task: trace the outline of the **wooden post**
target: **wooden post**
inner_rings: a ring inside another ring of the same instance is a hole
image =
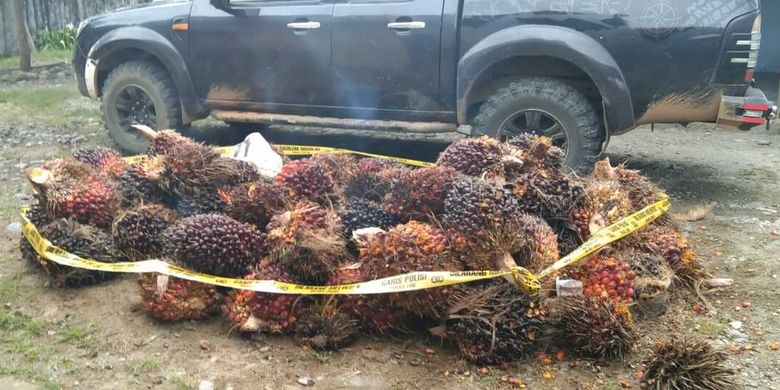
[[[18,44],[20,59],[20,70],[27,72],[31,71],[32,67],[31,60],[31,56],[33,48],[32,41],[27,25],[24,10],[24,0],[12,0],[13,6],[15,25],[15,30]]]

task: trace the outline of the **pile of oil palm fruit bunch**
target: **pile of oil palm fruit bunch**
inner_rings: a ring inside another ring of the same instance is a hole
[[[536,274],[582,244],[599,230],[663,198],[662,191],[638,172],[602,160],[586,178],[563,171],[564,153],[544,137],[524,136],[502,142],[487,137],[462,139],[447,147],[433,167],[415,168],[388,159],[360,158],[347,154],[318,154],[293,161],[286,159],[276,178],[262,178],[252,164],[226,157],[210,147],[166,130],[153,134],[146,157],[128,162],[113,150],[99,147],[82,150],[67,158],[50,161],[27,172],[36,198],[27,215],[44,237],[65,250],[85,258],[108,262],[156,259],[214,276],[325,286],[355,283],[419,271],[505,270],[520,266]],[[367,295],[304,296],[274,294],[223,288],[163,275],[143,274],[138,277],[141,305],[149,315],[162,321],[194,320],[222,314],[232,334],[262,333],[291,335],[311,349],[334,350],[347,346],[362,334],[383,335],[425,331],[454,345],[468,361],[480,364],[502,364],[527,357],[549,348],[569,348],[573,354],[600,359],[619,359],[632,351],[638,338],[636,323],[662,314],[673,288],[683,292],[709,276],[670,217],[664,217],[542,282],[541,293],[527,294],[510,277],[410,292]],[[685,368],[698,363],[689,355],[706,355],[717,369],[721,356],[702,346],[687,352],[681,342],[663,347],[647,383],[673,383],[711,374],[707,369]],[[63,267],[40,257],[23,238],[22,255],[49,275],[52,285],[73,288],[108,281],[116,274]],[[556,279],[580,282],[580,292],[563,297],[556,293]]]

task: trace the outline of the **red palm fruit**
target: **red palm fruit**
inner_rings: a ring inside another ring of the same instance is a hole
[[[73,218],[79,222],[101,227],[109,227],[120,205],[120,197],[114,186],[105,178],[96,172],[86,164],[72,160],[56,160],[45,165],[46,168],[32,168],[27,175],[36,192],[36,197],[41,203],[46,205],[49,215],[53,218]]]
[[[287,190],[290,199],[302,201],[307,200],[324,205],[332,203],[337,200],[336,189],[333,179],[326,169],[320,165],[308,159],[289,162],[289,163],[284,165],[276,177],[276,182],[282,186]]]
[[[217,312],[219,308],[220,294],[215,287],[207,284],[151,273],[153,274],[141,274],[138,279],[138,283],[141,295],[141,305],[146,312],[153,317],[165,321],[172,322],[203,319]]]
[[[274,215],[280,213],[288,207],[289,201],[287,197],[287,192],[279,184],[260,181],[256,181],[242,184],[236,187],[224,189],[218,192],[220,199],[226,204],[225,209],[225,214],[241,222],[250,223],[262,229],[264,229]]]
[[[77,160],[88,164],[95,168],[101,173],[112,178],[118,178],[128,166],[119,153],[109,148],[98,146],[88,147],[90,148],[81,149],[73,154],[73,158]]]
[[[376,279],[419,271],[462,271],[464,266],[448,251],[448,243],[443,231],[435,226],[415,221],[394,227],[385,233],[380,233],[369,238],[360,249],[360,262],[367,278]],[[439,318],[447,308],[443,306],[446,296],[450,291],[449,286],[418,291],[394,294],[389,295],[390,303],[422,317]]]
[[[287,270],[307,283],[318,284],[325,283],[340,261],[346,254],[346,242],[341,233],[341,222],[339,216],[332,210],[311,202],[299,202],[291,210],[275,216],[268,225],[268,231],[267,240],[271,257]]]
[[[437,163],[440,166],[452,168],[466,175],[478,176],[497,165],[501,163],[502,158],[506,152],[505,147],[498,141],[487,136],[483,136],[478,138],[467,138],[457,141],[452,144],[442,152]]]
[[[383,201],[383,209],[405,221],[414,220],[427,220],[433,215],[438,215],[443,211],[445,198],[460,174],[452,168],[446,167],[436,167],[418,169],[403,173],[393,184],[390,191]]]
[[[583,282],[583,293],[584,297],[603,298],[610,299],[619,304],[629,304],[634,301],[635,291],[635,284],[636,274],[629,264],[613,257],[606,257],[597,255],[592,257],[580,267],[580,269],[572,273],[573,277]]]
[[[301,313],[305,308],[302,304],[297,304],[300,296],[294,295],[261,293],[244,290],[233,290],[226,295],[223,312],[233,325],[233,329],[243,333],[255,333],[260,332],[276,334],[284,334],[292,331]],[[249,275],[245,279],[256,280],[273,280],[283,282],[296,282],[296,280],[277,263],[269,261],[263,261],[256,272]]]

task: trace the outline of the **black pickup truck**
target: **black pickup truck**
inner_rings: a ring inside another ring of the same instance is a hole
[[[525,131],[548,135],[567,151],[567,166],[587,170],[607,145],[609,137],[648,123],[716,122],[744,130],[770,122],[777,109],[752,83],[761,38],[758,0],[195,0],[191,1],[160,1],[87,19],[79,27],[73,61],[82,94],[101,100],[106,127],[119,146],[129,151],[140,151],[145,143],[128,128],[134,122],[157,128],[177,128],[209,115],[228,122],[319,124],[401,129],[419,132],[455,130],[471,135],[506,137]]]

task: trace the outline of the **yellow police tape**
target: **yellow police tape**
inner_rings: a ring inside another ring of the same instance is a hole
[[[446,286],[502,277],[511,276],[523,290],[529,293],[537,293],[541,288],[541,280],[564,268],[584,259],[589,255],[609,244],[620,239],[657,219],[670,209],[671,205],[667,197],[639,211],[598,232],[589,240],[577,249],[537,275],[521,267],[504,271],[416,272],[353,284],[330,286],[312,286],[265,280],[251,280],[220,277],[195,272],[155,259],[135,262],[105,263],[82,258],[55,246],[43,237],[34,225],[27,217],[27,208],[22,209],[23,233],[35,250],[41,257],[62,265],[79,268],[98,271],[128,273],[158,273],[213,285],[259,292],[285,294],[324,295],[377,294],[412,291]]]
[[[318,146],[290,145],[275,145],[285,156],[306,156],[325,153],[344,154],[349,154],[388,160],[395,161],[404,164],[417,167],[434,167],[436,164],[428,162],[404,158],[387,156],[352,150],[339,148]],[[214,148],[220,153],[225,156],[232,156],[235,150],[234,146]],[[148,156],[140,155],[123,158],[126,162],[135,163],[145,160]]]

